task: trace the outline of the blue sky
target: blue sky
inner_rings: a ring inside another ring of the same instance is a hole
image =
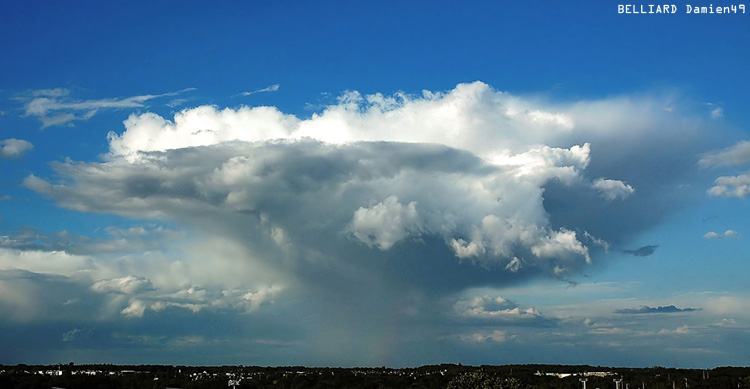
[[[686,2],[675,3],[677,14],[618,14],[616,3],[602,2],[301,2],[10,2],[0,4],[0,167],[0,363],[113,363],[409,366],[447,362],[470,364],[546,363],[697,367],[750,364],[750,288],[747,255],[750,143],[748,105],[750,20],[746,14],[686,14]]]

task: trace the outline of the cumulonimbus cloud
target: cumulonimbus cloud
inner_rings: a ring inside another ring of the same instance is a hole
[[[304,120],[271,107],[242,107],[235,109],[204,106],[183,110],[169,120],[153,113],[133,114],[124,122],[125,131],[109,133],[109,154],[100,162],[57,162],[52,165],[63,180],[55,183],[35,175],[27,176],[23,185],[56,200],[62,206],[83,211],[115,213],[141,219],[163,219],[189,223],[199,229],[228,236],[254,252],[254,260],[290,263],[325,256],[344,263],[352,251],[364,249],[386,253],[404,245],[414,245],[416,253],[437,241],[458,260],[490,266],[512,274],[538,273],[564,278],[591,261],[591,250],[609,245],[597,233],[628,202],[640,183],[655,182],[637,177],[607,178],[608,173],[624,174],[614,159],[629,160],[618,138],[626,127],[629,138],[652,135],[649,148],[669,143],[650,128],[672,120],[657,101],[624,99],[552,104],[525,99],[495,90],[477,81],[446,92],[425,92],[416,96],[400,93],[390,96],[345,92],[336,103]],[[567,219],[566,201],[575,207],[574,197],[557,194],[551,203],[545,191],[552,182],[597,199],[586,203],[593,210]],[[647,186],[639,198],[646,206],[659,197]],[[653,159],[675,158],[669,154],[653,153]],[[663,180],[673,179],[665,168]],[[597,148],[616,151],[598,154]]]

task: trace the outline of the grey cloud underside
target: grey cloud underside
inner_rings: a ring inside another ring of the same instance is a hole
[[[658,245],[649,245],[633,250],[622,250],[623,253],[629,254],[634,256],[643,257],[649,256],[655,253],[655,252],[658,247]]]
[[[615,310],[614,313],[623,314],[643,314],[666,313],[671,313],[690,312],[697,311],[697,308],[678,308],[672,304],[668,306],[662,306],[656,307],[642,306],[638,308],[628,309],[623,309]]]
[[[185,220],[205,229],[230,236],[268,257],[303,257],[315,264],[315,256],[343,259],[393,256],[414,262],[427,260],[438,267],[472,268],[467,264],[461,265],[448,246],[451,239],[467,239],[488,214],[500,215],[509,223],[527,224],[544,238],[545,218],[541,203],[541,188],[510,178],[508,172],[497,166],[489,165],[473,154],[441,145],[386,142],[363,142],[337,147],[313,141],[256,143],[234,142],[147,154],[147,163],[57,163],[52,165],[66,181],[51,184],[31,175],[25,185],[57,200],[64,206],[85,211],[113,212],[137,218],[163,218]],[[382,203],[394,195],[402,205],[415,202],[420,218],[419,225],[390,250],[371,250],[352,236],[352,217],[357,210]],[[503,265],[515,256],[521,256],[533,272],[550,272],[559,258],[538,259],[531,252],[532,242],[511,241],[505,252],[486,253],[483,258]],[[489,186],[499,183],[527,188],[497,186],[490,203],[473,197],[472,185]],[[470,269],[467,280],[484,271]],[[565,266],[580,266],[580,262],[570,260]]]

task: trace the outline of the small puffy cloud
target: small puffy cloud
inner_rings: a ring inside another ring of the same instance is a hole
[[[733,239],[739,238],[740,234],[737,231],[733,230],[727,230],[723,232],[725,233],[719,234],[715,232],[711,231],[710,231],[703,235],[703,239],[714,239],[731,238],[735,238]]]
[[[463,334],[458,335],[459,339],[464,342],[477,343],[493,342],[498,343],[503,343],[513,338],[513,335],[509,335],[507,331],[503,330],[494,330],[490,331],[478,332],[473,333]]]
[[[733,238],[737,238],[739,237],[739,233],[735,231],[730,229],[721,234],[711,231],[703,235],[704,240],[705,239],[712,239]]]
[[[746,173],[735,176],[726,176],[718,177],[715,181],[716,185],[710,188],[707,192],[713,196],[745,198],[750,193],[750,173]]]
[[[134,299],[130,302],[128,306],[121,311],[121,314],[126,317],[139,318],[143,317],[147,307],[147,305],[142,301]]]
[[[79,254],[63,269],[81,293],[65,295],[63,301],[97,299],[105,317],[205,317],[217,312],[247,312],[262,321],[266,312],[299,324],[317,349],[339,355],[359,355],[359,348],[375,355],[363,338],[402,336],[398,331],[382,331],[382,317],[394,328],[415,328],[414,323],[433,322],[437,315],[445,324],[462,326],[442,333],[466,334],[478,342],[509,340],[510,335],[487,327],[495,322],[521,327],[548,322],[537,310],[494,295],[454,298],[473,286],[502,286],[537,275],[569,279],[592,261],[589,248],[620,245],[676,209],[670,189],[698,166],[685,162],[702,148],[700,126],[687,126],[684,115],[664,112],[664,99],[627,96],[601,100],[552,103],[514,96],[478,82],[458,85],[450,91],[387,95],[347,92],[336,102],[302,119],[273,107],[193,107],[166,118],[151,112],[134,113],[125,120],[123,130],[108,134],[109,152],[99,160],[54,162],[55,177],[27,176],[23,185],[71,210],[122,215],[139,220],[155,220],[190,232],[173,245],[151,244],[143,236],[157,235],[155,226],[144,233],[126,228],[103,232],[107,240],[50,237],[36,242],[49,244],[46,253],[74,241]],[[50,120],[60,115],[85,116],[89,111],[71,108],[53,110],[43,104],[38,112]],[[34,238],[9,237],[8,252],[31,249]],[[0,299],[21,312],[27,301],[14,294]],[[73,100],[60,91],[37,96],[63,103]],[[41,259],[27,263],[43,267]]]
[[[628,185],[621,181],[608,179],[598,178],[592,182],[592,187],[598,191],[602,197],[610,201],[613,201],[617,199],[624,199],[633,194],[635,190],[632,186]]]
[[[724,115],[724,111],[722,107],[717,107],[712,110],[710,115],[712,119],[718,119],[723,117]]]
[[[17,158],[22,156],[29,150],[33,149],[33,145],[29,142],[21,139],[10,138],[8,139],[0,140],[0,158]]]
[[[706,239],[720,239],[721,237],[722,236],[716,233],[717,232],[710,231],[703,235],[703,238]]]
[[[505,267],[505,269],[515,273],[519,271],[523,266],[523,262],[518,258],[517,257],[513,257],[507,264]]]
[[[584,246],[577,238],[576,232],[562,229],[560,231],[556,231],[549,235],[541,239],[539,243],[531,247],[531,251],[538,257],[543,258],[552,258],[563,259],[572,256],[580,256],[584,257],[587,263],[591,263],[588,247]]]
[[[362,207],[355,211],[351,224],[352,233],[360,241],[369,245],[376,245],[381,249],[386,250],[409,235],[419,235],[419,221],[415,202],[411,202],[407,205],[400,204],[395,196],[390,196],[383,201],[369,208]]]
[[[543,317],[539,311],[531,307],[523,309],[514,302],[499,296],[494,298],[487,295],[461,299],[454,303],[453,308],[454,312],[460,317],[476,319],[489,319],[505,321],[511,321],[539,319]]]
[[[645,306],[645,305],[637,308],[625,309],[619,309],[614,311],[615,313],[622,314],[644,314],[665,313],[669,313],[692,312],[700,309],[695,308],[678,308],[674,305],[654,307]]]
[[[704,153],[698,164],[704,167],[738,166],[750,163],[750,142],[746,141],[742,141],[732,146],[721,150]],[[750,171],[733,176],[720,176],[715,181],[715,185],[708,189],[708,194],[712,196],[745,198],[750,192]]]
[[[656,249],[660,246],[656,245],[647,245],[634,250],[622,250],[623,253],[629,254],[634,256],[643,257],[649,256],[655,253]]]
[[[93,284],[92,289],[95,291],[103,293],[110,293],[132,295],[154,290],[153,284],[148,279],[141,277],[131,275],[112,279],[100,280]]]

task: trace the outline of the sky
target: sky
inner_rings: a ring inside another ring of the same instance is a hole
[[[738,3],[720,1],[712,6],[737,6],[737,13],[688,14],[687,7],[706,3],[675,1],[675,13],[619,13],[617,2],[601,1],[382,1],[55,2],[0,1],[0,285],[0,364],[108,363],[131,364],[367,366],[405,367],[439,363],[486,364],[544,363],[704,368],[750,364],[750,205],[750,50],[750,17]]]

